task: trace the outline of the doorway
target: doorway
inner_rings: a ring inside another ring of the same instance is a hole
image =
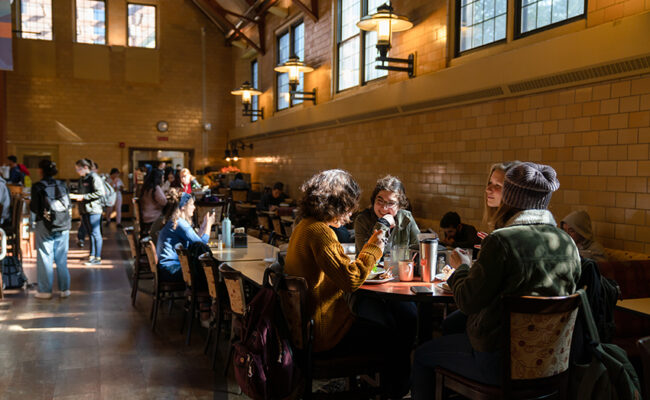
[[[174,169],[179,168],[187,168],[193,171],[193,161],[194,149],[167,149],[143,148],[129,148],[129,178],[131,188],[134,188],[133,175],[135,168],[151,166],[151,168],[157,168],[161,162],[165,162],[166,166]]]

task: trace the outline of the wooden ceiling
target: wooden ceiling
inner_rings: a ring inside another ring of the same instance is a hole
[[[266,52],[265,35],[265,21],[267,13],[280,6],[281,0],[193,0],[194,4],[206,14],[224,34],[227,43],[232,44],[236,41],[244,42],[246,46],[254,49],[263,56]],[[291,4],[297,7],[313,20],[318,21],[318,0],[303,0],[310,3],[309,7],[302,0],[291,0]]]

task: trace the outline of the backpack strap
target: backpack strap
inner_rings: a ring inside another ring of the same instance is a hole
[[[593,345],[600,345],[600,338],[597,329],[596,324],[594,320],[589,302],[586,292],[581,288],[578,292],[581,298],[584,321],[586,325],[588,333]]]

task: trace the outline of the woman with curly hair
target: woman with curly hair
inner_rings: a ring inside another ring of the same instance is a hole
[[[374,266],[383,255],[383,230],[374,231],[353,262],[349,259],[330,226],[338,227],[348,222],[352,213],[358,206],[360,191],[358,184],[348,172],[336,169],[319,172],[300,186],[304,194],[299,204],[301,220],[291,235],[285,265],[285,272],[291,275],[304,277],[308,286],[308,315],[314,322],[314,352],[326,351],[344,354],[366,348],[370,350],[380,348],[387,355],[382,369],[382,389],[387,396],[400,398],[408,391],[410,366],[410,345],[406,345],[400,340],[391,340],[391,346],[384,346],[386,338],[399,338],[400,331],[390,332],[385,327],[354,316],[349,309],[345,295],[355,291],[360,287]]]
[[[409,205],[403,185],[399,179],[389,174],[377,181],[375,188],[371,196],[370,206],[357,215],[354,226],[356,248],[360,249],[370,236],[373,230],[383,230],[387,239],[385,251],[389,251],[392,245],[399,245],[417,248],[419,229],[411,213],[406,209]]]

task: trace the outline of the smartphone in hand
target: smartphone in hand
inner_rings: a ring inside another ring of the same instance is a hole
[[[431,287],[427,286],[411,286],[410,289],[414,294],[429,294],[433,293]]]

